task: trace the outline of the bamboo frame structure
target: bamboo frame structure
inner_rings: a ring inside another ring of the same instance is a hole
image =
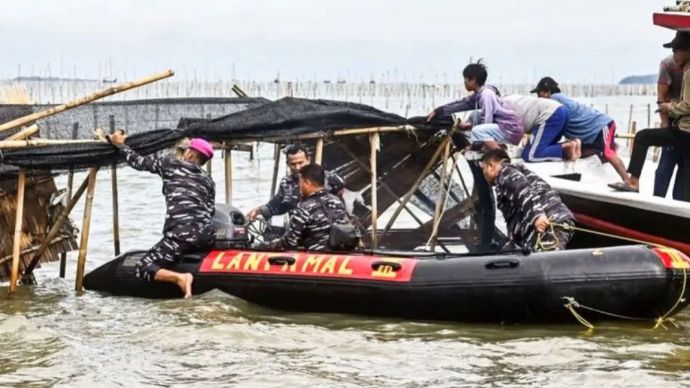
[[[439,182],[439,191],[435,208],[433,222],[433,227],[430,239],[430,247],[432,251],[434,251],[438,232],[438,224],[442,214],[441,209],[443,206],[445,199],[445,184],[447,172],[447,167],[450,151],[451,142],[449,141],[445,143],[440,177]]]
[[[378,238],[377,234],[378,230],[378,217],[377,184],[378,180],[377,171],[377,156],[379,141],[378,133],[369,133],[370,151],[370,159],[371,181],[371,215],[372,245],[374,249],[378,247]]]
[[[111,95],[119,93],[173,76],[174,72],[171,70],[166,70],[161,72],[130,82],[110,87],[78,99],[38,112],[18,118],[0,125],[0,132],[6,131],[12,129],[23,126],[27,124],[65,111],[100,99]]]
[[[97,169],[90,169],[88,177],[87,194],[85,204],[81,238],[80,243],[75,282],[75,291],[80,292],[83,288],[83,281],[90,229],[92,209],[96,179]]]
[[[19,270],[21,247],[21,235],[23,223],[23,216],[25,192],[26,174],[24,170],[20,170],[19,172],[17,184],[17,197],[15,225],[13,247],[12,261],[10,283],[9,293],[13,295],[16,291],[19,274]]]
[[[424,179],[428,173],[436,163],[446,145],[446,143],[450,142],[450,138],[446,137],[441,143],[435,151],[431,158],[420,174],[412,187],[408,191],[403,198],[401,205],[396,209],[387,224],[383,231],[382,235],[385,235],[390,229],[402,210],[402,207],[410,200],[412,196]]]
[[[388,184],[384,181],[379,181],[380,186],[385,190],[392,196],[396,198],[396,200],[411,217],[417,222],[419,226],[424,226],[424,224],[407,206],[402,204],[402,201],[399,197]],[[367,164],[358,157],[345,146],[339,143],[338,142],[338,146],[362,167],[367,173],[371,174],[371,170]]]

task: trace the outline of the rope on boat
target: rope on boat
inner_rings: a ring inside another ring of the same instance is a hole
[[[592,331],[596,327],[575,310],[579,308],[604,315],[621,319],[637,321],[648,321],[651,319],[645,318],[634,317],[608,312],[580,304],[572,297],[562,297],[568,302],[563,306],[570,311],[578,322]],[[687,281],[688,276],[686,268],[682,266],[683,279],[680,293],[676,301],[670,309],[663,315],[653,320],[655,323],[652,330],[660,328],[668,329],[664,323],[670,323],[676,328],[680,327],[673,318],[669,317],[681,303],[685,301],[685,295],[687,288]],[[632,238],[624,237],[565,224],[551,222],[550,227],[557,244],[559,240],[554,232],[554,227],[559,227],[567,230],[578,231],[611,237],[652,246],[664,248],[669,248],[662,245]],[[542,236],[547,233],[539,233],[535,247],[542,247]]]

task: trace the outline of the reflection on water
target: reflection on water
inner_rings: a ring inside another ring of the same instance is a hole
[[[0,386],[30,386],[159,385],[226,386],[232,384],[248,386],[481,386],[625,386],[658,387],[683,385],[690,376],[690,341],[687,337],[690,311],[678,316],[681,330],[650,330],[651,325],[607,324],[589,334],[576,324],[555,326],[508,326],[404,321],[332,314],[297,314],[263,308],[215,291],[189,300],[152,301],[130,298],[118,298],[87,292],[78,296],[73,292],[75,255],[70,255],[67,279],[59,279],[57,263],[46,264],[37,274],[39,286],[21,287],[13,300],[0,299]],[[154,176],[122,168],[119,173],[122,249],[146,248],[158,240],[164,212],[160,181]],[[272,146],[262,145],[257,160],[250,162],[247,155],[235,153],[235,205],[246,211],[265,199],[270,186]],[[110,177],[106,170],[98,178],[87,267],[92,269],[110,259],[112,255]],[[215,160],[214,171],[219,194],[223,192],[222,160]],[[81,204],[71,219],[81,224]],[[64,186],[66,177],[59,177],[58,184]],[[76,184],[85,176],[78,173]]]

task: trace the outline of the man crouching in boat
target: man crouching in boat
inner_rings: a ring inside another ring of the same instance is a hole
[[[537,251],[546,250],[560,250],[565,249],[573,234],[571,229],[557,226],[561,225],[574,226],[574,217],[570,210],[563,204],[559,196],[547,183],[521,164],[511,166],[509,157],[503,149],[497,149],[486,152],[481,159],[481,167],[485,178],[489,184],[496,187],[496,197],[497,207],[501,210],[507,225],[507,231],[511,242],[522,247]]]
[[[177,260],[183,253],[191,251],[210,243],[213,237],[212,217],[215,211],[215,184],[201,167],[213,157],[213,148],[206,140],[198,138],[191,139],[181,157],[158,157],[154,155],[143,157],[128,147],[125,143],[127,136],[120,131],[109,136],[110,142],[120,150],[128,164],[137,170],[146,171],[159,175],[163,180],[163,192],[165,196],[167,212],[163,231],[164,237],[146,253],[135,266],[136,276],[146,281],[166,282],[177,284],[181,289],[185,298],[191,298],[193,275],[189,273],[179,273],[163,268]]]
[[[327,191],[325,187],[325,170],[317,164],[308,164],[299,170],[298,184],[302,197],[294,211],[285,234],[281,238],[265,244],[258,244],[256,248],[269,249],[294,249],[303,248],[309,251],[340,250],[346,251],[354,249],[359,241],[356,228],[352,224],[349,216],[341,199]]]
[[[262,215],[265,220],[269,220],[272,216],[281,215],[294,210],[300,200],[299,178],[298,175],[300,169],[311,162],[305,147],[300,145],[292,145],[287,148],[286,155],[287,165],[291,173],[284,177],[280,182],[278,191],[274,197],[270,199],[267,204],[252,209],[247,215],[248,220],[254,220],[258,215]],[[344,187],[344,180],[334,172],[329,171],[325,171],[325,189],[336,196],[340,196]]]

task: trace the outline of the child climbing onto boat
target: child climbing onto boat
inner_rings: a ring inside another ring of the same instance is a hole
[[[507,233],[511,242],[515,245],[537,251],[546,250],[560,250],[565,249],[573,234],[570,227],[574,226],[574,217],[570,210],[564,205],[559,196],[547,183],[521,164],[511,165],[509,155],[501,149],[487,151],[482,157],[480,161],[483,174],[488,183],[496,188],[496,202],[504,217],[507,227]]]
[[[189,273],[179,273],[164,268],[180,258],[183,253],[191,251],[210,243],[213,238],[212,218],[215,211],[215,185],[211,177],[202,169],[203,165],[213,157],[213,148],[206,140],[199,138],[192,139],[187,143],[185,152],[179,158],[174,156],[160,157],[153,155],[143,157],[125,144],[127,137],[123,132],[117,132],[109,136],[109,140],[124,156],[127,163],[137,170],[146,171],[159,175],[162,179],[167,211],[163,231],[163,238],[147,252],[135,266],[136,276],[140,279],[147,281],[166,282],[176,284],[182,291],[185,298],[190,298],[192,294],[193,275]]]
[[[598,153],[602,159],[609,162],[625,182],[630,183],[624,164],[617,154],[614,143],[616,124],[612,118],[586,105],[571,99],[562,93],[557,82],[552,77],[543,77],[530,93],[537,93],[539,97],[554,100],[562,104],[567,113],[567,122],[563,136],[569,139],[579,139],[582,143],[583,153]]]
[[[448,116],[454,113],[475,110],[480,111],[480,123],[462,123],[457,126],[463,130],[471,130],[469,138],[472,143],[482,143],[486,149],[496,149],[501,144],[511,144],[518,145],[524,133],[522,122],[515,112],[507,108],[500,102],[498,90],[494,86],[485,85],[488,75],[485,65],[479,61],[475,63],[471,63],[464,68],[463,73],[465,89],[472,94],[459,100],[435,108],[427,117],[427,121],[431,121],[436,116]]]
[[[526,132],[531,135],[522,153],[522,159],[527,162],[536,162],[570,160],[574,160],[580,157],[580,148],[581,142],[577,139],[560,143],[568,118],[566,109],[557,101],[529,96],[514,95],[501,98],[505,106],[513,110],[521,119]]]

